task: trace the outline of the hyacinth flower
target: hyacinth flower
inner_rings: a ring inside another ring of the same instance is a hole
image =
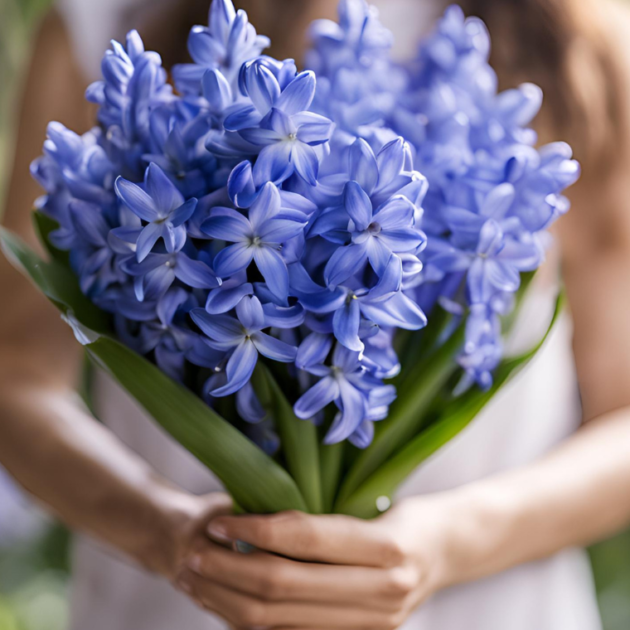
[[[356,181],[350,181],[345,186],[343,196],[343,205],[348,217],[347,231],[350,235],[351,244],[337,249],[327,264],[324,275],[327,284],[334,287],[356,274],[368,260],[379,277],[384,274],[392,254],[415,252],[419,251],[426,241],[423,233],[414,226],[414,215],[415,207],[405,196],[395,196],[373,211],[371,199]],[[403,280],[401,264],[399,281]]]
[[[319,157],[315,147],[324,144],[330,139],[334,125],[329,119],[308,110],[314,98],[316,83],[315,75],[308,71],[297,74],[283,87],[270,68],[269,63],[262,60],[255,60],[242,67],[240,84],[242,91],[251,101],[251,105],[245,105],[230,114],[224,121],[225,130],[236,132],[246,141],[257,148],[258,156],[253,169],[254,181],[259,184],[268,181],[279,183],[286,180],[294,171],[311,186],[316,186],[319,166]]]
[[[273,360],[288,363],[294,361],[297,349],[261,331],[268,327],[261,303],[256,297],[243,297],[236,307],[236,318],[226,315],[210,315],[203,309],[193,309],[190,314],[194,322],[209,339],[208,345],[217,349],[231,352],[225,371],[227,378],[226,384],[209,392],[214,397],[226,396],[239,390],[248,382],[256,365],[259,353]]]
[[[311,374],[321,378],[295,403],[294,410],[299,418],[310,419],[330,403],[334,402],[340,411],[337,415],[325,438],[325,443],[332,444],[349,438],[351,442],[360,445],[370,443],[373,430],[371,421],[380,419],[380,413],[395,397],[394,387],[384,385],[377,379],[370,376],[361,363],[358,352],[354,352],[337,343],[333,354],[331,367],[323,363],[306,365],[303,369]],[[327,340],[319,341],[325,349],[329,348]],[[320,356],[324,353],[319,351]]]
[[[122,265],[122,269],[134,279],[134,288],[136,296],[139,301],[158,299],[168,290],[176,279],[180,281],[189,287],[199,289],[212,289],[220,286],[220,282],[210,267],[201,260],[191,259],[183,250],[169,254],[149,253],[146,258],[139,262],[134,258],[127,261]]]
[[[69,207],[72,222],[78,237],[82,239],[83,246],[77,250],[71,261],[79,274],[81,290],[87,295],[98,296],[111,284],[125,279],[118,266],[115,252],[110,247],[108,237],[111,229],[97,206],[76,199],[70,202]]]
[[[289,293],[289,278],[286,264],[279,252],[282,244],[297,236],[305,227],[306,217],[293,214],[288,216],[281,211],[281,201],[279,193],[275,185],[268,183],[249,210],[247,217],[235,210],[227,208],[215,208],[211,216],[202,224],[202,231],[210,237],[233,243],[218,253],[214,261],[215,272],[221,277],[230,277],[248,267],[253,260],[272,292],[285,301]]]
[[[150,118],[151,111],[161,104],[169,102],[173,99],[171,87],[166,81],[166,72],[161,66],[161,58],[156,52],[145,51],[143,43],[138,33],[134,30],[127,35],[126,48],[116,41],[112,41],[112,49],[105,54],[102,63],[103,80],[96,82],[89,86],[86,92],[86,98],[99,106],[98,118],[107,131],[107,138],[112,152],[124,165],[125,174],[129,176],[139,172],[143,164],[141,156],[148,149]]]
[[[144,188],[120,177],[116,181],[115,188],[118,196],[134,214],[147,223],[140,231],[137,242],[137,259],[140,263],[149,255],[158,240],[162,239],[168,253],[178,251],[184,246],[187,236],[184,224],[192,215],[198,200],[194,198],[186,200],[160,168],[152,162],[147,169],[145,175]]]
[[[177,312],[189,298],[188,293],[182,288],[176,287],[165,293],[158,302],[156,307],[157,321],[147,322],[141,325],[139,336],[140,350],[144,354],[153,351],[157,365],[174,379],[181,380],[185,363],[186,356],[194,344],[196,336],[191,330],[174,324],[174,319]]]
[[[208,22],[208,26],[196,26],[191,30],[188,41],[188,50],[194,63],[180,64],[173,67],[173,76],[178,89],[185,94],[197,95],[201,88],[201,81],[206,70],[219,70],[229,83],[234,86],[243,63],[258,56],[270,43],[269,38],[257,34],[254,26],[249,23],[247,14],[242,10],[236,11],[231,0],[214,0],[210,6]]]

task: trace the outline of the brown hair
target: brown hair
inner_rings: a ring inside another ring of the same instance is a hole
[[[601,0],[462,0],[464,11],[484,20],[491,34],[492,42],[491,64],[497,72],[501,87],[513,87],[524,80],[535,83],[543,89],[545,99],[539,122],[543,140],[563,139],[571,143],[579,159],[591,174],[600,174],[623,147],[627,129],[630,104],[626,91],[627,80],[622,71],[630,71],[621,67],[615,33],[611,34],[605,10],[612,7]]]
[[[625,88],[627,80],[622,73],[613,42],[607,32],[602,0],[460,0],[466,14],[480,17],[488,26],[493,43],[491,63],[497,72],[501,88],[513,87],[524,81],[536,83],[543,89],[545,96],[543,110],[536,122],[543,141],[560,138],[572,144],[579,159],[591,174],[601,174],[623,147],[630,105]],[[320,7],[314,1],[273,0],[274,8],[271,12],[268,3],[260,0],[236,0],[235,4],[246,10],[259,32],[272,37],[272,47],[268,53],[281,58],[301,55],[305,47],[304,28]],[[148,46],[160,50],[166,67],[187,58],[185,47],[187,33],[192,25],[206,23],[208,0],[152,0],[150,21],[142,32]],[[329,2],[323,9],[331,11]]]

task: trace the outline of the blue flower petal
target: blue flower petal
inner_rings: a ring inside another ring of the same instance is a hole
[[[326,265],[324,273],[324,277],[328,285],[335,287],[341,284],[350,277],[357,273],[364,267],[367,257],[367,247],[366,243],[361,243],[338,248],[331,257]]]
[[[315,73],[308,71],[304,71],[297,75],[285,89],[277,100],[275,106],[283,111],[289,116],[309,109],[315,95],[316,83]]]
[[[361,232],[367,229],[372,220],[372,203],[370,199],[357,182],[349,181],[344,188],[343,199],[344,206],[348,214],[355,224],[356,231]]]
[[[202,92],[209,104],[210,111],[216,114],[222,113],[232,102],[233,97],[229,82],[221,72],[217,69],[214,69],[205,71],[202,81]]]
[[[158,211],[153,199],[139,186],[128,181],[119,176],[115,183],[115,189],[118,196],[129,208],[132,212],[142,219],[149,222],[159,218]]]
[[[333,328],[336,339],[344,346],[350,350],[360,352],[365,348],[359,337],[360,313],[360,307],[357,299],[350,299],[343,307],[338,309],[334,314],[333,319]]]
[[[254,248],[250,247],[244,243],[237,243],[227,247],[219,252],[214,260],[214,268],[217,275],[222,278],[226,278],[231,276],[248,267],[253,258],[254,252]]]
[[[294,406],[294,413],[298,418],[306,420],[310,419],[330,403],[339,397],[339,386],[336,380],[331,377],[324,377],[319,381],[297,400]]]
[[[289,292],[289,276],[286,264],[278,252],[270,247],[259,247],[254,249],[254,259],[259,270],[266,282],[269,289],[277,296],[282,299],[287,299]]]
[[[227,379],[226,385],[210,392],[212,396],[217,397],[227,396],[239,390],[249,381],[257,363],[258,353],[253,343],[249,340],[245,340],[238,345],[228,361],[226,369]]]
[[[174,269],[175,275],[178,279],[190,287],[201,289],[210,289],[220,286],[216,276],[210,267],[200,260],[194,260],[185,255],[182,251],[177,256],[176,264]]]
[[[145,179],[146,187],[147,191],[153,200],[160,214],[164,217],[184,204],[184,199],[182,195],[165,174],[160,167],[154,163],[150,163],[147,169]]]
[[[356,181],[365,192],[369,195],[377,185],[379,173],[376,158],[371,148],[364,139],[358,138],[350,147],[348,151],[349,173],[350,179]]]
[[[138,262],[142,262],[147,257],[158,240],[166,235],[166,224],[162,223],[150,223],[143,228],[138,237],[136,254]]]
[[[245,338],[245,332],[242,325],[235,318],[225,315],[211,315],[201,308],[195,308],[190,311],[190,315],[195,324],[201,329],[203,333],[213,340],[230,344],[235,345]]]
[[[297,367],[303,369],[306,367],[318,364],[323,364],[331,349],[333,340],[331,335],[314,332],[311,332],[299,345],[295,361]]]
[[[297,348],[262,332],[257,332],[250,336],[259,353],[268,358],[280,362],[289,363],[294,361],[297,353]]]
[[[315,151],[311,146],[298,141],[291,142],[291,149],[290,158],[298,175],[306,182],[312,186],[316,186],[319,167],[319,160]]]
[[[237,305],[244,296],[253,294],[253,288],[251,283],[243,283],[245,284],[230,288],[221,287],[209,292],[205,307],[207,312],[211,314],[217,314],[226,313]]]
[[[258,423],[264,420],[267,415],[258,398],[250,381],[244,385],[236,394],[236,406],[238,414],[246,421],[252,423]]]
[[[252,235],[253,231],[250,222],[241,214],[237,211],[225,207],[220,213],[215,213],[203,222],[201,226],[201,231],[214,239],[223,240],[229,242],[244,242]]]
[[[236,314],[243,327],[249,331],[255,331],[260,330],[265,327],[265,316],[260,302],[258,298],[254,296],[246,296],[236,305]]]

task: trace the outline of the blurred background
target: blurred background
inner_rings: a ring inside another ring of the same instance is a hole
[[[0,630],[64,630],[67,625],[70,533],[62,526],[49,517],[23,495],[0,466]],[[0,0],[0,217],[2,213],[14,137],[15,118],[21,84],[29,59],[30,45],[39,19],[52,0]],[[630,626],[630,531],[591,548],[590,553],[605,630],[628,630]]]

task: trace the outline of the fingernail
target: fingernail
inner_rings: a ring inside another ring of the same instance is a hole
[[[202,559],[200,555],[194,555],[188,560],[187,564],[190,569],[197,573],[199,573],[201,569],[202,563]]]
[[[236,540],[234,544],[234,549],[238,552],[244,554],[249,554],[255,551],[256,549],[254,546],[246,542],[240,540]]]
[[[210,536],[216,540],[222,542],[226,542],[231,543],[232,541],[227,534],[226,528],[220,524],[211,523],[208,527],[207,531]]]

